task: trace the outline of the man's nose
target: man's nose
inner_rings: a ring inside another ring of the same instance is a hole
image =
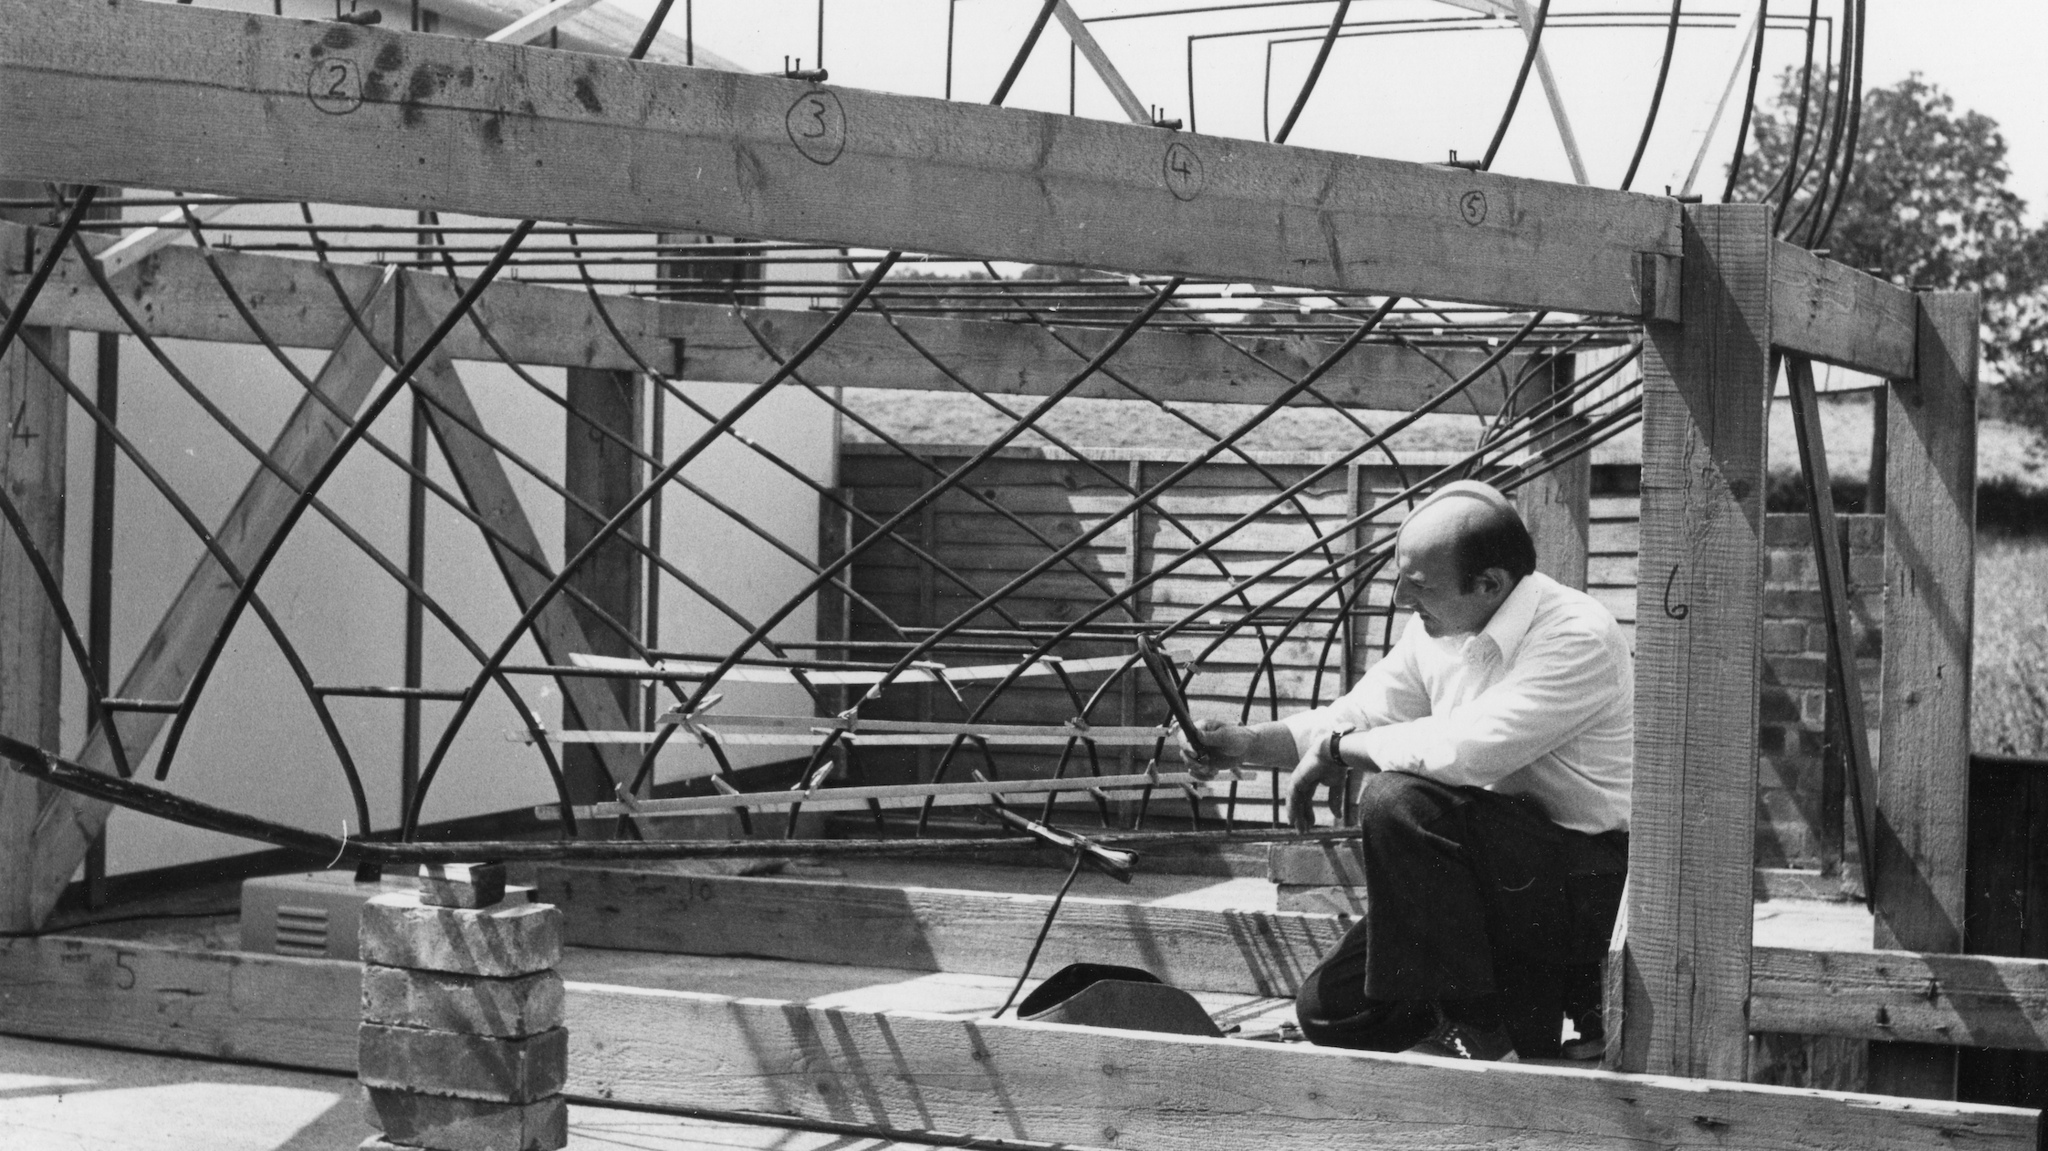
[[[1395,579],[1393,595],[1393,603],[1399,607],[1414,607],[1415,603],[1411,585],[1403,576],[1397,575]]]

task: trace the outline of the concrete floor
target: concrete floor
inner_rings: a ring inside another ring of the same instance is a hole
[[[353,1151],[375,1132],[364,1119],[360,1093],[352,1077],[167,1056],[0,1036],[0,1149],[7,1151]],[[927,1151],[923,1147],[870,1138],[752,1126],[571,1105],[569,1112],[571,1151]]]

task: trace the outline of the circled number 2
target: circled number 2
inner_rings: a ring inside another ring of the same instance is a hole
[[[360,69],[354,60],[343,57],[328,57],[316,63],[308,76],[307,91],[310,100],[317,109],[331,115],[345,115],[358,109],[363,101]]]
[[[785,119],[786,131],[791,142],[806,158],[817,164],[830,165],[840,157],[846,144],[846,114],[839,98],[830,90],[818,89],[803,94],[788,109]]]
[[[1459,202],[1462,219],[1470,226],[1476,226],[1484,222],[1488,213],[1488,206],[1485,194],[1477,190],[1465,192]]]

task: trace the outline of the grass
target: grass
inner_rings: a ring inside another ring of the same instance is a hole
[[[1977,559],[1972,697],[1972,746],[1977,752],[2048,757],[2048,536],[1980,537]]]

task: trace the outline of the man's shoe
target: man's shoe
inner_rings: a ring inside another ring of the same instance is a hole
[[[1487,1030],[1443,1017],[1433,1031],[1421,1041],[1407,1049],[1405,1053],[1477,1061],[1518,1062],[1519,1058],[1505,1029]]]

